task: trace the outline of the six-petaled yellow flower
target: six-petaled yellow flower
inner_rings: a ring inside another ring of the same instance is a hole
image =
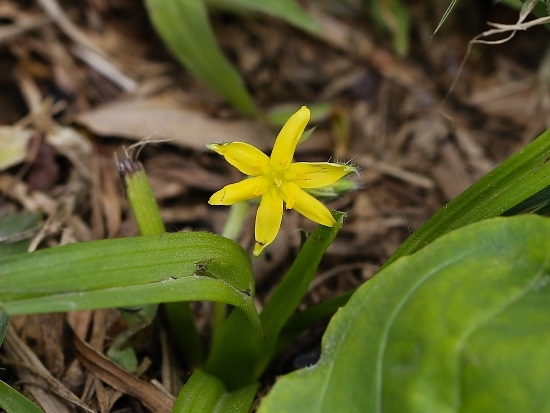
[[[266,246],[273,242],[280,228],[283,212],[283,204],[286,209],[294,209],[306,217],[322,225],[331,227],[336,223],[329,210],[318,200],[303,189],[326,187],[334,183],[350,173],[357,171],[353,166],[335,163],[321,162],[316,163],[292,162],[296,147],[310,117],[309,109],[303,106],[289,118],[277,137],[270,157],[252,145],[242,142],[217,143],[208,145],[208,148],[224,156],[229,163],[250,177],[235,184],[229,184],[211,196],[209,203],[213,205],[230,205],[238,202],[261,197],[256,219],[255,232],[256,244],[253,255],[258,256]]]

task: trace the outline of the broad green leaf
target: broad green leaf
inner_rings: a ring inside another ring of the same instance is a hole
[[[483,221],[452,232],[412,255],[399,259],[357,290],[346,306],[334,316],[323,338],[322,358],[316,365],[291,373],[278,381],[259,409],[260,413],[283,412],[332,412],[485,413],[549,411],[550,355],[550,263],[550,219],[537,216],[517,216]]]
[[[550,129],[519,151],[472,185],[457,197],[442,208],[409,237],[397,250],[384,265],[387,265],[402,256],[410,254],[448,232],[474,222],[501,215],[546,188],[550,183]]]
[[[144,0],[152,23],[160,37],[175,56],[189,71],[193,75],[208,85],[226,99],[243,114],[250,115],[256,115],[256,109],[239,74],[224,56],[217,42],[208,18],[208,14],[203,0]]]
[[[27,254],[19,254],[0,259],[0,309],[11,315],[15,314],[65,311],[89,308],[124,307],[163,302],[206,300],[224,302],[241,308],[257,327],[258,319],[252,299],[254,292],[253,276],[250,259],[245,251],[237,243],[217,235],[203,232],[165,234],[154,236],[96,241],[46,249]]]
[[[219,413],[248,413],[255,397],[258,386],[256,383],[246,386],[231,392],[227,391],[223,383],[215,377],[199,369],[193,372],[187,383],[183,387],[177,398],[173,409],[173,413],[194,413],[198,412]]]
[[[0,381],[0,407],[5,410],[6,413],[44,413],[44,411],[34,404],[23,395],[2,381]]]
[[[236,12],[249,10],[253,11],[262,12],[280,18],[297,27],[313,33],[319,32],[321,28],[318,22],[309,14],[294,0],[265,0],[261,1],[255,0],[207,0],[208,5],[219,9],[223,9]]]

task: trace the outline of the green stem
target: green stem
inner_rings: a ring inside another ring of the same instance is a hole
[[[245,221],[247,217],[250,210],[250,204],[244,201],[242,202],[238,202],[232,205],[231,204],[229,215],[224,228],[222,232],[222,236],[236,241],[240,234],[242,230]]]
[[[231,205],[227,220],[221,235],[232,240],[236,241],[242,231],[244,223],[250,210],[250,203],[243,201]],[[219,302],[215,302],[213,305],[212,328],[212,346],[220,337],[220,333],[223,324],[226,318],[226,304]]]
[[[128,156],[119,161],[119,171],[124,180],[128,199],[140,232],[141,236],[159,235],[165,232],[164,224],[156,201],[145,171],[141,163],[133,160]],[[164,303],[170,330],[177,333],[176,337],[185,336],[185,340],[175,340],[182,345],[180,349],[185,356],[187,362],[191,365],[196,365],[202,362],[204,356],[200,337],[195,324],[192,311],[188,303]],[[115,341],[119,349],[126,344],[127,339],[138,331],[150,324],[156,312],[158,305],[144,305],[136,314],[124,315],[130,323],[128,336]]]

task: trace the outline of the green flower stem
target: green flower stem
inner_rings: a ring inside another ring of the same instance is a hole
[[[243,201],[231,205],[229,215],[222,233],[222,236],[236,241],[242,230],[244,222],[246,219],[250,210],[250,203]]]
[[[236,241],[242,230],[245,221],[250,210],[250,203],[243,201],[231,205],[228,218],[221,235],[230,239]],[[219,302],[213,302],[212,329],[212,343],[213,343],[220,338],[220,332],[223,324],[226,318],[226,304]]]
[[[141,163],[126,157],[119,162],[119,170],[124,181],[128,198],[141,235],[144,236],[159,235],[165,232],[164,224],[156,201],[145,171]],[[197,365],[201,363],[204,356],[200,338],[194,320],[192,311],[188,303],[165,303],[164,305],[169,325],[173,335],[181,338],[174,340],[180,345],[180,349],[186,357],[187,362],[191,365]],[[125,318],[130,324],[128,334],[119,336],[113,343],[112,348],[116,350],[124,346],[128,338],[151,323],[158,305],[154,304],[142,306],[137,313],[125,314]]]
[[[260,318],[266,339],[266,349],[258,366],[262,372],[270,361],[276,348],[281,332],[283,328],[307,293],[308,288],[316,273],[319,264],[323,255],[342,226],[345,214],[341,212],[333,211],[332,213],[337,223],[332,227],[319,225],[300,250],[298,255],[288,272],[263,308]]]
[[[324,253],[336,235],[343,223],[344,214],[340,212],[333,212],[336,223],[333,227],[319,226],[307,240],[299,252],[297,257],[289,271],[276,289],[270,300],[266,304],[260,316],[264,335],[258,336],[249,321],[239,312],[233,312],[224,323],[221,330],[219,339],[214,341],[205,368],[210,373],[222,380],[228,388],[233,389],[248,385],[256,381],[263,373],[275,354],[278,347],[281,330],[307,293],[308,286],[316,273],[318,265]]]

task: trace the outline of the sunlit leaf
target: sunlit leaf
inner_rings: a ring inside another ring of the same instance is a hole
[[[280,378],[259,409],[260,413],[283,412],[317,413],[343,411],[349,412],[422,413],[459,412],[484,413],[548,411],[550,404],[548,359],[550,355],[550,320],[550,219],[537,216],[519,216],[510,218],[497,218],[474,224],[450,233],[421,250],[390,265],[358,289],[346,306],[334,316],[323,338],[322,356],[317,364]]]

